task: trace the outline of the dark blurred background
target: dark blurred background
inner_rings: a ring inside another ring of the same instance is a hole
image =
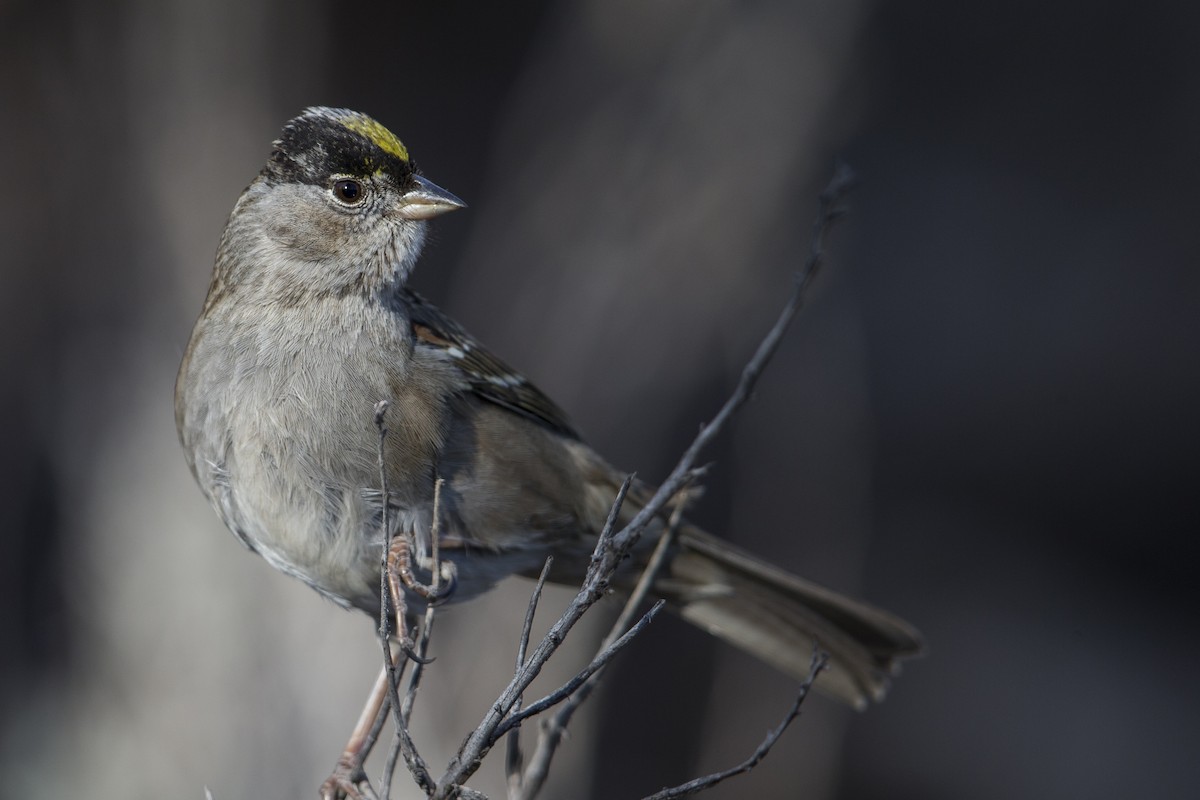
[[[924,630],[930,654],[908,665],[885,703],[860,716],[816,697],[768,760],[711,797],[827,798],[1190,797],[1199,781],[1195,631],[1200,309],[1200,158],[1200,9],[1187,3],[810,1],[433,3],[92,2],[0,3],[0,163],[13,191],[0,193],[0,420],[0,796],[158,798],[313,797],[352,725],[379,658],[368,620],[343,613],[243,551],[205,505],[178,452],[170,403],[174,373],[204,291],[223,220],[285,120],[312,103],[366,110],[400,134],[426,173],[472,206],[439,220],[417,286],[562,402],[601,452],[650,481],[659,477],[721,401],[784,298],[806,248],[818,192],[841,157],[862,179],[810,303],[746,412],[709,455],[717,462],[696,519],[789,568],[897,611]],[[664,618],[624,655],[562,749],[548,798],[633,798],[738,761],[784,713],[795,687],[783,676]],[[529,584],[515,581],[440,618],[435,667],[417,708],[424,755],[442,765],[506,678]],[[472,784],[502,797],[497,757]],[[583,642],[560,659],[560,676],[584,661]]]

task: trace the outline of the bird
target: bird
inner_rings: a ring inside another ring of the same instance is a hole
[[[560,406],[408,285],[433,218],[466,205],[419,172],[401,139],[369,115],[347,109],[312,106],[284,125],[265,165],[238,198],[221,235],[208,292],[181,361],[174,396],[177,429],[190,471],[222,522],[248,548],[336,603],[378,618],[385,520],[414,544],[416,565],[428,564],[434,529],[441,559],[453,565],[453,591],[445,602],[468,602],[511,574],[536,576],[552,555],[551,581],[579,585],[624,475],[590,447]],[[901,660],[923,652],[923,639],[913,626],[893,614],[790,573],[684,521],[651,592],[687,621],[797,679],[807,677],[814,641],[830,655],[816,688],[857,708],[882,699]],[[616,593],[626,592],[668,520],[656,517],[613,585]],[[620,515],[625,522],[647,502],[653,487],[634,482]],[[371,410],[385,402],[388,434],[380,446]],[[337,781],[322,790],[327,798],[354,792]]]

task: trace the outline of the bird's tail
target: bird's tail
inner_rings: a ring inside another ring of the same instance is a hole
[[[694,527],[685,525],[680,531],[676,553],[655,584],[654,593],[667,601],[669,606],[685,620],[801,680],[809,674],[814,642],[830,656],[828,665],[818,678],[815,687],[861,710],[869,701],[882,699],[901,659],[919,654],[923,647],[920,634],[910,625],[890,613],[796,577]]]

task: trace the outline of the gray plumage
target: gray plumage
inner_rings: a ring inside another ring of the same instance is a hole
[[[176,388],[176,420],[188,462],[201,488],[228,527],[252,550],[342,605],[378,614],[382,510],[372,409],[380,399],[390,401],[385,457],[395,527],[414,532],[419,550],[429,548],[435,475],[444,477],[440,547],[459,572],[454,601],[471,599],[507,575],[536,573],[549,553],[556,555],[555,580],[577,583],[623,476],[585,445],[557,405],[405,284],[424,241],[426,220],[462,203],[419,176],[399,141],[370,118],[346,110],[310,109],[287,125],[267,165],[238,201],[222,236],[210,291],[185,353]],[[684,526],[667,571],[654,588],[683,618],[798,678],[806,676],[814,638],[831,654],[831,666],[817,686],[856,706],[881,697],[898,660],[922,649],[917,631],[894,616],[788,574],[691,526]],[[630,517],[646,494],[636,489],[624,513]]]

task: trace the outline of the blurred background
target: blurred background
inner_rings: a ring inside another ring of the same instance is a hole
[[[427,175],[471,204],[438,222],[415,284],[558,400],[613,463],[655,481],[724,398],[782,302],[807,246],[817,195],[840,157],[861,177],[813,297],[748,409],[708,456],[717,462],[695,519],[790,569],[898,612],[928,636],[929,656],[909,663],[884,704],[859,715],[818,697],[759,769],[709,795],[722,798],[1192,797],[1199,779],[1195,624],[1200,373],[1200,158],[1200,8],[1184,3],[795,0],[344,4],[312,0],[96,2],[0,2],[0,167],[19,191],[0,193],[0,420],[0,795],[27,798],[181,798],[314,797],[352,726],[380,659],[369,620],[337,609],[249,554],[221,527],[187,473],[173,427],[172,384],[228,209],[265,160],[280,125],[308,104],[344,105],[373,114],[402,137]],[[624,654],[562,748],[546,798],[634,798],[743,759],[784,712],[796,687],[789,680],[665,617]],[[486,600],[443,613],[435,638],[437,663],[418,703],[417,738],[428,761],[440,767],[506,680],[530,584],[513,580]],[[559,659],[558,676],[578,668],[607,608]],[[503,796],[499,753],[471,785]],[[566,602],[562,591],[547,599],[546,620]]]

